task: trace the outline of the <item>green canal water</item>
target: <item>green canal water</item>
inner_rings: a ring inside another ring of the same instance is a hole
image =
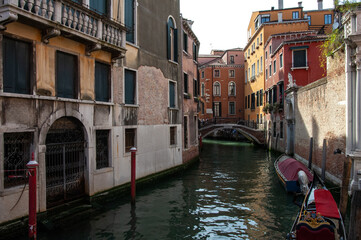
[[[183,173],[144,189],[138,190],[137,194],[136,207],[132,208],[128,197],[104,207],[100,214],[92,216],[88,219],[59,230],[39,234],[40,239],[164,239],[284,239],[298,211],[298,207],[292,203],[293,197],[285,192],[278,180],[272,164],[277,156],[261,148],[257,148],[250,144],[209,140],[204,140],[200,163]]]

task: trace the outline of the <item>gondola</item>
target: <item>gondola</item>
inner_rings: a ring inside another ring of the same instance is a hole
[[[309,184],[313,178],[312,172],[303,164],[297,160],[285,154],[283,154],[274,162],[274,166],[277,174],[282,184],[285,188],[287,192],[292,192],[297,193],[301,192],[305,195],[307,193]]]
[[[299,212],[294,222],[291,230],[286,239],[291,240],[320,240],[318,239],[327,240],[346,240],[346,235],[342,217],[337,207],[337,205],[332,195],[323,182],[315,172],[314,177],[310,189],[304,199]]]

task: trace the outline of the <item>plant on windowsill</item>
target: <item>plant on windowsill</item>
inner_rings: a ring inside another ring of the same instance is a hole
[[[279,112],[280,107],[280,103],[274,103],[273,106],[273,113],[275,113]]]
[[[192,97],[190,93],[184,93],[184,99],[191,99],[191,97]]]
[[[266,114],[268,113],[269,108],[269,104],[268,103],[263,107],[262,111]]]
[[[271,104],[267,103],[268,107],[268,113],[269,113],[273,112],[274,106]]]

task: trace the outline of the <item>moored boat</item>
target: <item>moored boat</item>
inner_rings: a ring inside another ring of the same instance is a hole
[[[321,179],[314,172],[314,177],[310,189],[305,197],[299,213],[298,214],[294,222],[291,230],[286,239],[293,240],[295,239],[300,240],[320,240],[318,239],[327,240],[346,240],[346,235],[342,217],[337,207],[337,205],[331,193],[326,187]]]
[[[297,192],[295,193],[301,192],[304,194],[306,194],[308,190],[308,184],[312,181],[313,177],[312,172],[303,164],[297,160],[285,154],[283,154],[274,162],[274,166],[277,174],[282,184],[285,188],[287,192]]]

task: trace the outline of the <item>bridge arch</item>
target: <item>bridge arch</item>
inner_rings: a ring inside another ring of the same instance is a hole
[[[200,129],[200,133],[202,134],[202,138],[204,138],[217,131],[224,129],[230,129],[235,130],[244,136],[249,140],[254,143],[261,145],[263,144],[260,139],[259,139],[252,134],[242,129],[243,126],[239,125],[213,125]]]

